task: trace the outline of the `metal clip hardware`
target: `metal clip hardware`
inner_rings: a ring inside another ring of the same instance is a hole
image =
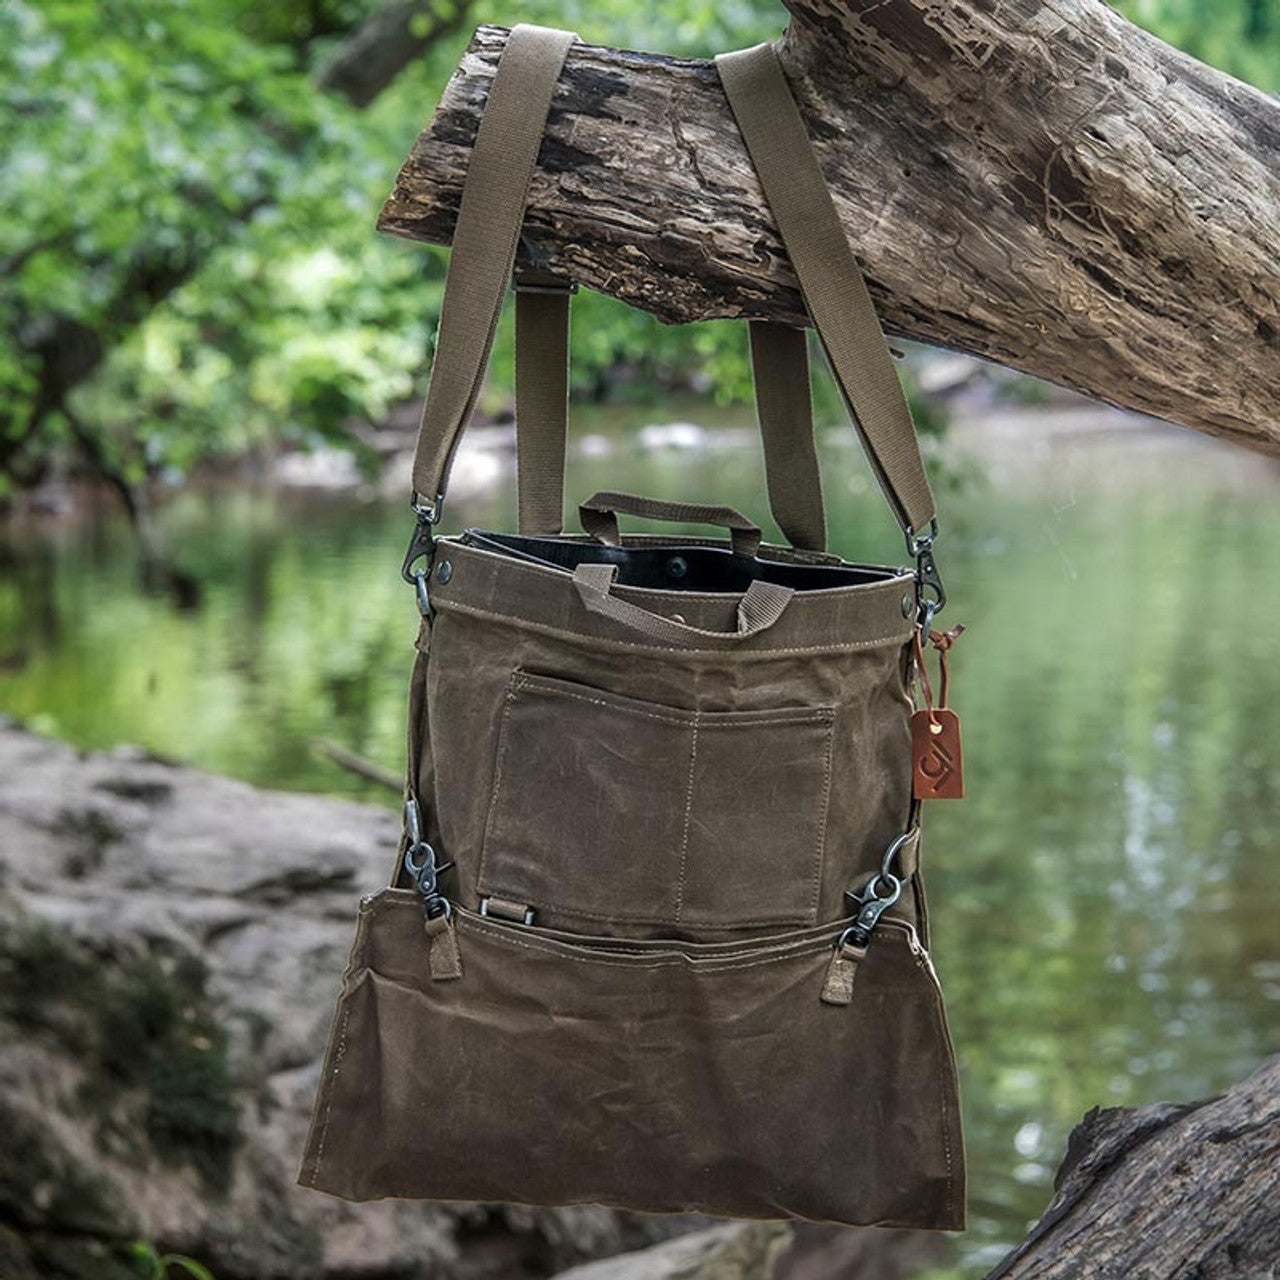
[[[535,911],[532,907],[522,903],[518,904],[494,899],[490,896],[480,897],[478,912],[482,916],[514,921],[532,926],[535,918]]]
[[[860,891],[845,890],[844,895],[855,914],[854,922],[841,933],[835,944],[837,951],[848,941],[861,948],[866,946],[881,916],[899,899],[904,881],[890,869],[900,852],[916,833],[914,827],[893,840],[883,856],[880,868]]]
[[[936,518],[930,521],[927,531],[918,535],[913,528],[908,527],[906,531],[906,541],[908,552],[915,561],[915,573],[918,610],[917,617],[922,636],[927,638],[934,617],[943,610],[947,599],[945,589],[932,552],[938,533],[938,524]]]
[[[444,494],[438,494],[432,506],[425,506],[416,491],[410,497],[410,506],[417,516],[414,530],[401,567],[401,576],[406,582],[415,587],[419,608],[423,617],[429,617],[431,609],[427,583],[430,576],[435,550],[433,527],[440,522],[443,506]]]
[[[435,849],[422,836],[416,799],[410,798],[405,804],[405,823],[408,840],[403,862],[405,869],[413,879],[418,892],[422,895],[425,913],[429,920],[443,915],[448,919],[452,914],[451,902],[439,891],[438,876],[455,865],[452,861],[438,863]]]

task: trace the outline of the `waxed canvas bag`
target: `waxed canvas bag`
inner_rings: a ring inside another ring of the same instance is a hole
[[[300,1182],[353,1201],[390,1197],[569,1205],[954,1229],[964,1225],[964,1170],[954,1061],[928,945],[910,727],[914,639],[942,599],[931,550],[937,520],[908,409],[871,303],[772,46],[719,58],[723,84],[830,363],[911,553],[907,568],[862,566],[826,552],[803,331],[754,322],[751,339],[771,508],[791,546],[764,545],[755,523],[735,510],[599,492],[580,504],[582,535],[562,532],[569,283],[516,260],[527,189],[571,35],[521,26],[505,46],[469,164],[414,470],[417,524],[404,569],[423,612],[411,685],[406,825],[391,886],[363,901],[322,1072]],[[519,531],[438,533],[450,463],[477,396],[512,267],[516,268]],[[618,515],[721,526],[724,536],[622,535]]]

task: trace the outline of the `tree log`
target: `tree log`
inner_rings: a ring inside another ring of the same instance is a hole
[[[786,0],[792,19],[779,49],[887,330],[997,361],[1106,400],[1280,455],[1280,104],[1143,33],[1099,0]],[[742,316],[803,320],[796,285],[711,64],[578,44],[570,55],[532,189],[523,249],[530,260],[673,321]],[[386,232],[438,243],[449,241],[471,146],[505,31],[481,27],[403,169],[378,223]]]
[[[1280,1253],[1280,1057],[1275,1057],[1220,1097],[1203,1102],[1094,1111],[1073,1131],[1049,1207],[1021,1246],[988,1275],[987,1280],[1079,1280],[1085,1277],[1123,1277],[1127,1280],[1164,1280],[1179,1276],[1210,1280],[1272,1280]]]

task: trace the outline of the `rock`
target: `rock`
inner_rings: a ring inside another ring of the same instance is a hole
[[[356,1207],[294,1185],[322,1051],[361,896],[385,884],[400,829],[392,810],[315,796],[272,792],[165,762],[133,748],[86,755],[0,720],[0,1277],[112,1280],[138,1274],[129,1259],[138,1240],[196,1258],[222,1280],[447,1277],[451,1280],[517,1280],[663,1239],[698,1224],[587,1208],[550,1211],[390,1202]]]
[[[889,1280],[909,1280],[942,1268],[953,1259],[949,1240],[940,1233],[914,1230],[875,1228],[849,1228],[803,1223],[794,1227],[792,1243],[778,1261],[773,1280]]]
[[[735,1223],[726,1223],[635,1252],[574,1267],[560,1274],[555,1280],[773,1280],[776,1263],[791,1239],[790,1229],[782,1223]]]
[[[350,450],[318,445],[310,450],[285,453],[275,459],[272,470],[274,481],[282,486],[327,489],[346,489],[356,487],[361,479],[355,457]]]
[[[660,424],[652,424],[642,427],[638,437],[641,448],[647,450],[671,449],[676,450],[685,450],[697,448],[704,444],[708,434],[705,428],[693,423],[685,422],[672,422]]]

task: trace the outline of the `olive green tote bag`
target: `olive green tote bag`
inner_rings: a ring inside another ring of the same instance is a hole
[[[361,902],[302,1165],[301,1183],[353,1201],[390,1197],[550,1205],[593,1203],[637,1210],[954,1229],[964,1223],[964,1166],[953,1055],[927,937],[910,727],[914,640],[943,599],[932,557],[935,508],[894,366],[775,53],[768,45],[717,60],[724,87],[828,358],[910,551],[906,568],[852,564],[826,550],[803,331],[754,322],[751,339],[771,509],[790,546],[765,545],[756,524],[734,509],[598,492],[579,506],[583,534],[562,532],[570,283],[516,260],[526,194],[572,35],[525,26],[515,28],[500,60],[467,174],[414,470],[416,528],[404,569],[423,613],[411,686],[407,818],[391,885]],[[516,270],[519,531],[439,533],[450,464],[477,397],[512,268]],[[715,536],[621,534],[619,515],[719,527]]]

